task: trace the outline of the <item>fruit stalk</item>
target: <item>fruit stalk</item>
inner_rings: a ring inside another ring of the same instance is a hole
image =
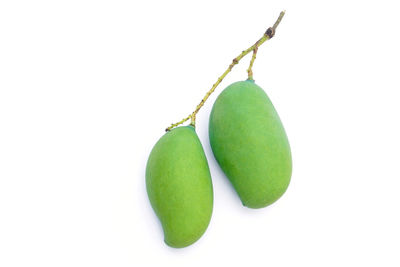
[[[249,80],[253,80],[253,73],[252,69],[254,62],[256,58],[256,54],[258,50],[258,47],[256,47],[253,51],[252,59],[251,59],[249,67],[247,71],[248,73],[248,78]]]
[[[195,127],[196,116],[199,111],[209,97],[215,90],[216,88],[222,81],[232,69],[236,64],[238,64],[241,59],[252,51],[253,51],[253,55],[248,70],[248,75],[249,79],[253,79],[252,67],[255,60],[258,47],[262,45],[266,41],[272,38],[275,34],[276,29],[281,21],[286,11],[282,11],[273,26],[267,29],[267,30],[261,38],[249,48],[243,51],[240,55],[233,59],[232,63],[230,64],[228,68],[218,79],[213,85],[211,89],[209,90],[193,112],[188,116],[180,121],[176,123],[171,124],[165,131],[169,131],[175,127],[185,122],[191,118],[191,126]]]

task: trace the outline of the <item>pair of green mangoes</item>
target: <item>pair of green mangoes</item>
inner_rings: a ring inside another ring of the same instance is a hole
[[[219,96],[213,106],[209,123],[209,135],[211,147],[217,161],[237,192],[244,206],[251,208],[262,208],[276,201],[286,190],[289,184],[292,168],[291,153],[287,137],[279,117],[270,100],[264,91],[251,80],[234,83],[226,88]],[[188,246],[200,238],[207,228],[210,221],[213,207],[213,191],[211,177],[206,157],[194,127],[190,126],[182,126],[174,129],[166,133],[156,144],[152,150],[148,160],[146,171],[146,182],[148,195],[153,208],[160,220],[164,231],[165,241],[169,246],[178,248]]]

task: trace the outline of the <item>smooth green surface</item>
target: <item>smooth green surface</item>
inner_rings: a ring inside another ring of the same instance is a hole
[[[193,243],[201,237],[205,231],[210,221],[213,207],[213,193],[211,177],[206,157],[199,139],[192,125],[173,129],[160,138],[152,150],[147,163],[146,172],[146,183],[148,195],[152,206],[154,210],[161,222],[164,232],[164,240],[169,246],[178,248],[187,246]]]
[[[222,169],[233,185],[244,205],[251,208],[259,208],[264,207],[276,201],[286,190],[290,181],[292,165],[290,148],[286,134],[279,117],[269,98],[263,90],[252,81],[242,81],[231,84],[220,94],[215,102],[210,115],[209,128],[210,143],[215,157]]]

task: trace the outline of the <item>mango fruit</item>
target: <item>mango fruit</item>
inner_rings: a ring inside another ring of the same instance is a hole
[[[208,227],[211,218],[213,206],[213,191],[211,177],[207,160],[203,148],[193,126],[184,126],[173,129],[162,136],[152,149],[146,167],[146,184],[148,196],[152,206],[162,225],[165,243],[171,247],[178,248],[189,246],[200,238]]]
[[[273,105],[265,92],[251,80],[247,80],[234,83],[227,87],[216,99],[211,112],[209,122],[209,136],[211,148],[218,163],[238,194],[244,206],[251,208],[260,208],[270,205],[282,196],[289,185],[292,169],[291,151],[286,133],[279,117]]]

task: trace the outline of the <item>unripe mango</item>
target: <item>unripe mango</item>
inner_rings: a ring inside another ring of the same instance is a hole
[[[285,131],[278,115],[272,103],[264,91],[251,80],[235,82],[229,86],[219,95],[214,104],[210,115],[209,128],[209,137],[212,150],[217,161],[237,192],[243,204],[250,208],[262,208],[274,202],[283,195],[289,185],[292,169],[291,151]]]
[[[146,184],[148,196],[152,206],[162,225],[164,233],[164,240],[166,244],[172,247],[179,248],[191,245],[202,236],[209,224],[211,217],[213,206],[213,191],[210,173],[206,157],[199,139],[193,126],[185,126],[173,129],[161,137],[152,150],[147,163],[146,172]]]

